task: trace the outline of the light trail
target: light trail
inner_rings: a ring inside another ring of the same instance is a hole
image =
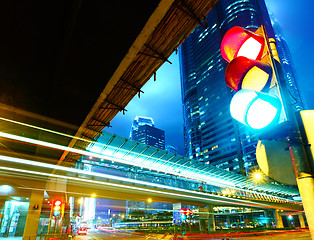
[[[142,163],[138,163],[127,161],[123,159],[120,159],[106,155],[78,149],[57,144],[47,142],[33,139],[12,134],[0,132],[0,137],[9,139],[28,143],[40,146],[66,151],[86,156],[98,158],[121,163],[138,167],[143,168],[143,167],[147,169],[174,175],[188,179],[196,180],[197,181],[204,182],[204,175],[203,178],[198,173],[197,177],[188,176],[185,174],[181,174],[177,172],[169,171],[166,169],[160,169],[156,167],[145,167]],[[252,193],[256,193],[267,196],[266,194],[251,190],[244,189],[237,187],[233,185],[229,185],[230,181],[223,183],[216,182],[212,176],[210,181],[206,181],[208,184],[224,188],[228,187],[239,191],[243,191]],[[274,196],[278,199],[283,199],[276,196]],[[286,199],[283,200],[286,201]]]
[[[205,193],[192,191],[184,189],[180,189],[162,185],[150,183],[140,181],[131,179],[127,179],[115,176],[113,179],[125,180],[128,182],[140,183],[144,185],[151,185],[162,188],[167,190],[176,191],[180,191],[189,194],[200,195],[202,196],[196,196],[183,194],[143,188],[133,186],[104,182],[96,180],[67,176],[57,174],[41,172],[34,171],[30,170],[13,168],[0,166],[0,169],[7,171],[22,173],[27,174],[43,176],[59,178],[76,182],[83,182],[109,186],[111,187],[135,190],[139,192],[145,192],[166,195],[177,197],[183,197],[208,202],[212,201],[232,205],[238,205],[255,207],[272,208],[291,210],[295,211],[296,210],[285,208],[272,206],[265,204],[261,203],[257,203],[253,204],[252,201],[249,201],[237,199],[231,199],[237,201],[236,203],[231,201],[225,201],[228,199],[227,197],[219,196],[221,198],[226,199],[226,200],[218,199],[211,199],[207,198],[211,195]],[[95,174],[89,174],[83,170],[67,168],[65,167],[52,165],[44,163],[36,164],[39,162],[33,162],[29,160],[9,157],[0,155],[0,159],[5,161],[18,162],[24,164],[31,162],[33,166],[40,166],[52,169],[64,170],[78,170],[77,174],[82,172],[89,175],[93,176]],[[102,174],[98,173],[101,177],[101,175],[107,176],[106,174]],[[77,172],[75,171],[68,171],[71,172]]]
[[[93,141],[89,140],[74,136],[67,134],[52,130],[40,127],[33,125],[28,124],[21,122],[20,122],[13,120],[1,117],[0,116],[0,120],[9,122],[15,124],[31,128],[47,132],[62,136],[67,137],[72,139],[73,138],[79,140],[80,140],[91,143],[95,143],[95,141]]]
[[[93,147],[101,149],[100,147],[106,147],[106,152],[109,149],[114,149],[108,151],[112,153],[118,150],[124,153],[119,156],[113,156],[102,154],[98,154],[96,151],[92,152],[93,151],[78,150],[84,152],[82,153],[74,151],[78,149],[63,146],[51,143],[43,142],[51,145],[45,147],[48,147],[70,152],[76,153],[87,156],[92,157],[101,158],[101,159],[105,158],[109,160],[129,165],[162,172],[202,182],[212,185],[225,188],[226,187],[234,189],[251,193],[257,193],[264,196],[268,196],[266,194],[252,190],[245,189],[246,185],[239,180],[232,179],[232,181],[224,179],[219,178],[220,174],[213,176],[209,175],[207,171],[203,170],[198,170],[198,173],[192,172],[196,170],[191,166],[186,166],[179,163],[174,162],[170,162],[167,160],[162,160],[162,159],[146,155],[141,156],[147,158],[139,163],[132,162],[135,158],[130,159],[126,150],[122,149],[118,149],[118,147],[109,146],[105,144],[90,140],[74,136],[51,130],[28,124],[0,117],[0,121],[1,120],[28,127],[71,138],[87,142],[91,144],[95,144]],[[148,159],[155,160],[154,162],[149,161],[150,167],[144,164]],[[172,163],[170,172],[165,165],[167,163]],[[268,189],[268,191],[276,193],[282,192],[274,189]],[[186,169],[179,172],[175,171],[182,167]],[[156,162],[161,161],[163,163],[158,166]],[[281,199],[280,197],[274,196],[274,198]],[[41,145],[35,143],[32,144]],[[40,146],[46,146],[44,144]],[[51,144],[56,145],[54,147]],[[68,150],[64,150],[65,147]],[[192,173],[193,177],[190,177]],[[174,166],[177,167],[175,170]],[[94,153],[94,155],[90,154]],[[161,165],[163,168],[161,169]]]
[[[184,192],[194,194],[205,196],[210,196],[212,195],[201,192],[197,192],[189,190],[177,188],[165,185],[148,182],[116,176],[111,175],[102,173],[92,172],[87,172],[83,170],[71,168],[39,162],[35,162],[30,160],[18,158],[11,157],[0,155],[0,160],[10,162],[33,166],[37,167],[41,167],[49,169],[59,170],[67,172],[82,174],[88,175],[93,177],[97,177],[126,182],[133,183],[146,186],[149,185],[149,186],[167,190]],[[238,203],[251,203],[245,200],[239,199],[232,199]],[[215,196],[227,200],[230,198],[223,196]],[[24,170],[25,171],[30,171],[26,173],[34,173],[36,171]],[[46,173],[44,174],[48,174],[52,176],[56,174]],[[221,202],[221,200],[212,200],[215,201]],[[1,170],[6,168],[0,167]],[[14,170],[19,172],[19,169]],[[57,176],[63,176],[58,174],[57,174]],[[224,202],[227,203],[233,203],[231,202]],[[36,172],[36,173],[40,174],[41,173]],[[20,169],[21,171],[24,169]],[[80,179],[82,178],[77,178]],[[260,204],[263,205],[265,204]]]
[[[79,140],[90,143],[91,144],[97,144],[97,146],[108,147],[106,148],[113,149],[113,151],[111,152],[113,152],[119,148],[116,147],[108,146],[104,144],[94,141],[78,137],[66,134],[48,129],[42,128],[37,126],[24,123],[0,117],[0,121],[1,120],[27,127],[59,135]],[[148,159],[153,159],[157,161],[158,160],[164,163],[160,165],[163,165],[168,162],[157,158],[146,155],[142,155],[147,159],[136,165],[134,162],[129,163],[129,162],[123,164],[125,164],[143,167],[143,163]],[[215,179],[207,175],[205,171],[200,171],[203,175],[202,177],[206,176],[207,178],[211,178],[208,182],[208,183],[213,181],[215,182],[218,180],[223,181],[224,184],[229,185],[235,185],[232,183],[228,182],[228,184],[223,180],[219,179]],[[181,175],[176,173],[177,172],[170,171],[166,173],[168,173],[176,175],[185,177],[185,175]],[[155,170],[153,169],[159,169],[156,171],[160,171],[160,168],[145,167],[143,168]],[[179,168],[183,166],[178,163],[173,163],[173,166],[178,166]],[[118,162],[122,163],[124,162],[120,162],[120,159],[114,158],[116,162]],[[118,149],[124,152],[125,155],[128,152],[122,149]],[[190,166],[186,166],[184,167],[190,170],[191,168]],[[40,145],[41,144],[35,143],[32,144]],[[58,149],[61,150],[68,151],[70,150]],[[107,155],[102,155],[107,157],[111,157]],[[84,154],[83,155],[89,156],[91,155]],[[198,179],[194,179],[199,181],[201,181]],[[204,182],[204,179],[200,180]]]
[[[42,141],[16,135],[2,132],[0,132],[0,137],[28,143],[40,146],[56,149],[73,153],[75,153],[86,156],[109,160],[111,161],[118,162],[123,164],[130,165],[151,170],[162,172],[169,174],[176,175],[184,178],[188,178],[186,175],[171,171],[167,171],[166,169],[160,169],[156,167],[148,166],[147,167],[140,163],[138,163],[127,161],[123,159],[120,159],[106,155],[98,153],[91,152],[84,150],[77,149],[57,144]],[[244,191],[242,190],[244,189],[236,188],[235,188],[233,184],[230,184],[230,182],[224,181],[225,185],[216,182],[212,176],[211,181],[207,181],[212,185],[213,185],[221,187],[226,187],[226,185],[235,189]],[[204,178],[190,178],[201,182],[204,182]]]

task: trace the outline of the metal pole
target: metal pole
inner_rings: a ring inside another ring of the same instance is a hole
[[[272,63],[276,74],[279,87],[286,112],[287,116],[287,119],[290,123],[290,127],[287,138],[289,150],[291,157],[293,165],[298,187],[302,201],[310,232],[312,240],[314,240],[314,178],[304,146],[305,146],[305,142],[302,138],[298,125],[296,114],[292,108],[291,101],[289,97],[289,92],[287,88],[286,84],[283,78],[282,69],[280,63],[274,59],[272,51],[269,51],[271,56]],[[269,40],[267,34],[263,26],[264,34],[267,40]],[[270,50],[269,41],[267,41],[268,50]]]
[[[51,209],[50,213],[49,222],[48,228],[47,235],[49,235],[52,221],[53,206],[51,203]]]
[[[302,201],[310,232],[312,239],[314,240],[314,178],[307,158],[305,153],[304,144],[299,131],[295,130],[292,130],[288,140],[289,142],[289,149],[294,168],[295,173],[296,175],[297,183]]]

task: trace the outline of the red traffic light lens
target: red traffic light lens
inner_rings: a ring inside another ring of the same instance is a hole
[[[56,200],[54,203],[55,206],[59,206],[63,203],[59,200]]]
[[[260,60],[262,56],[264,47],[265,45],[264,38],[250,31],[237,26],[228,30],[226,34],[225,34],[221,43],[221,55],[226,61],[230,62],[237,57],[242,56],[255,60]]]
[[[269,86],[272,78],[272,69],[269,65],[262,63],[258,61],[252,60],[245,57],[237,57],[228,64],[225,74],[225,79],[227,86],[234,90],[234,91],[238,91],[242,89],[250,89],[258,92]]]

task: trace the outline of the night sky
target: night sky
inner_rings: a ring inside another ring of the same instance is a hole
[[[173,64],[165,63],[157,72],[157,80],[155,83],[152,78],[142,89],[144,93],[141,98],[135,97],[126,108],[128,111],[124,114],[120,113],[111,121],[112,128],[106,128],[105,130],[128,138],[132,123],[136,115],[141,116],[153,117],[156,127],[165,131],[166,135],[166,143],[175,146],[179,149],[180,154],[184,155],[183,134],[183,118],[181,98],[180,78],[179,69],[178,56],[174,53],[169,59]],[[306,109],[314,109],[314,89],[313,85],[314,69],[314,65],[312,61],[314,54],[314,47],[313,43],[314,33],[313,29],[314,3],[312,0],[304,0],[300,1],[292,0],[265,0],[270,11],[274,14],[282,29],[284,37],[290,49],[296,69],[297,81]]]

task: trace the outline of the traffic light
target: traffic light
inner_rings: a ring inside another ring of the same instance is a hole
[[[190,209],[183,208],[185,209],[181,209],[181,219],[183,220],[187,219],[188,216],[192,217],[193,215],[193,211]]]
[[[62,202],[59,200],[55,200],[53,203],[53,216],[57,217],[60,216],[61,212],[61,210]]]
[[[273,85],[277,85],[276,79],[267,47],[264,37],[260,35],[240,27],[233,27],[227,31],[221,43],[221,55],[229,63],[226,69],[225,76],[226,85],[236,92],[232,99],[230,106],[231,116],[240,122],[254,129],[263,129],[276,123],[279,123],[282,107],[279,89],[277,90],[277,94],[270,90]]]
[[[187,218],[187,209],[181,209],[181,219],[184,220]]]

